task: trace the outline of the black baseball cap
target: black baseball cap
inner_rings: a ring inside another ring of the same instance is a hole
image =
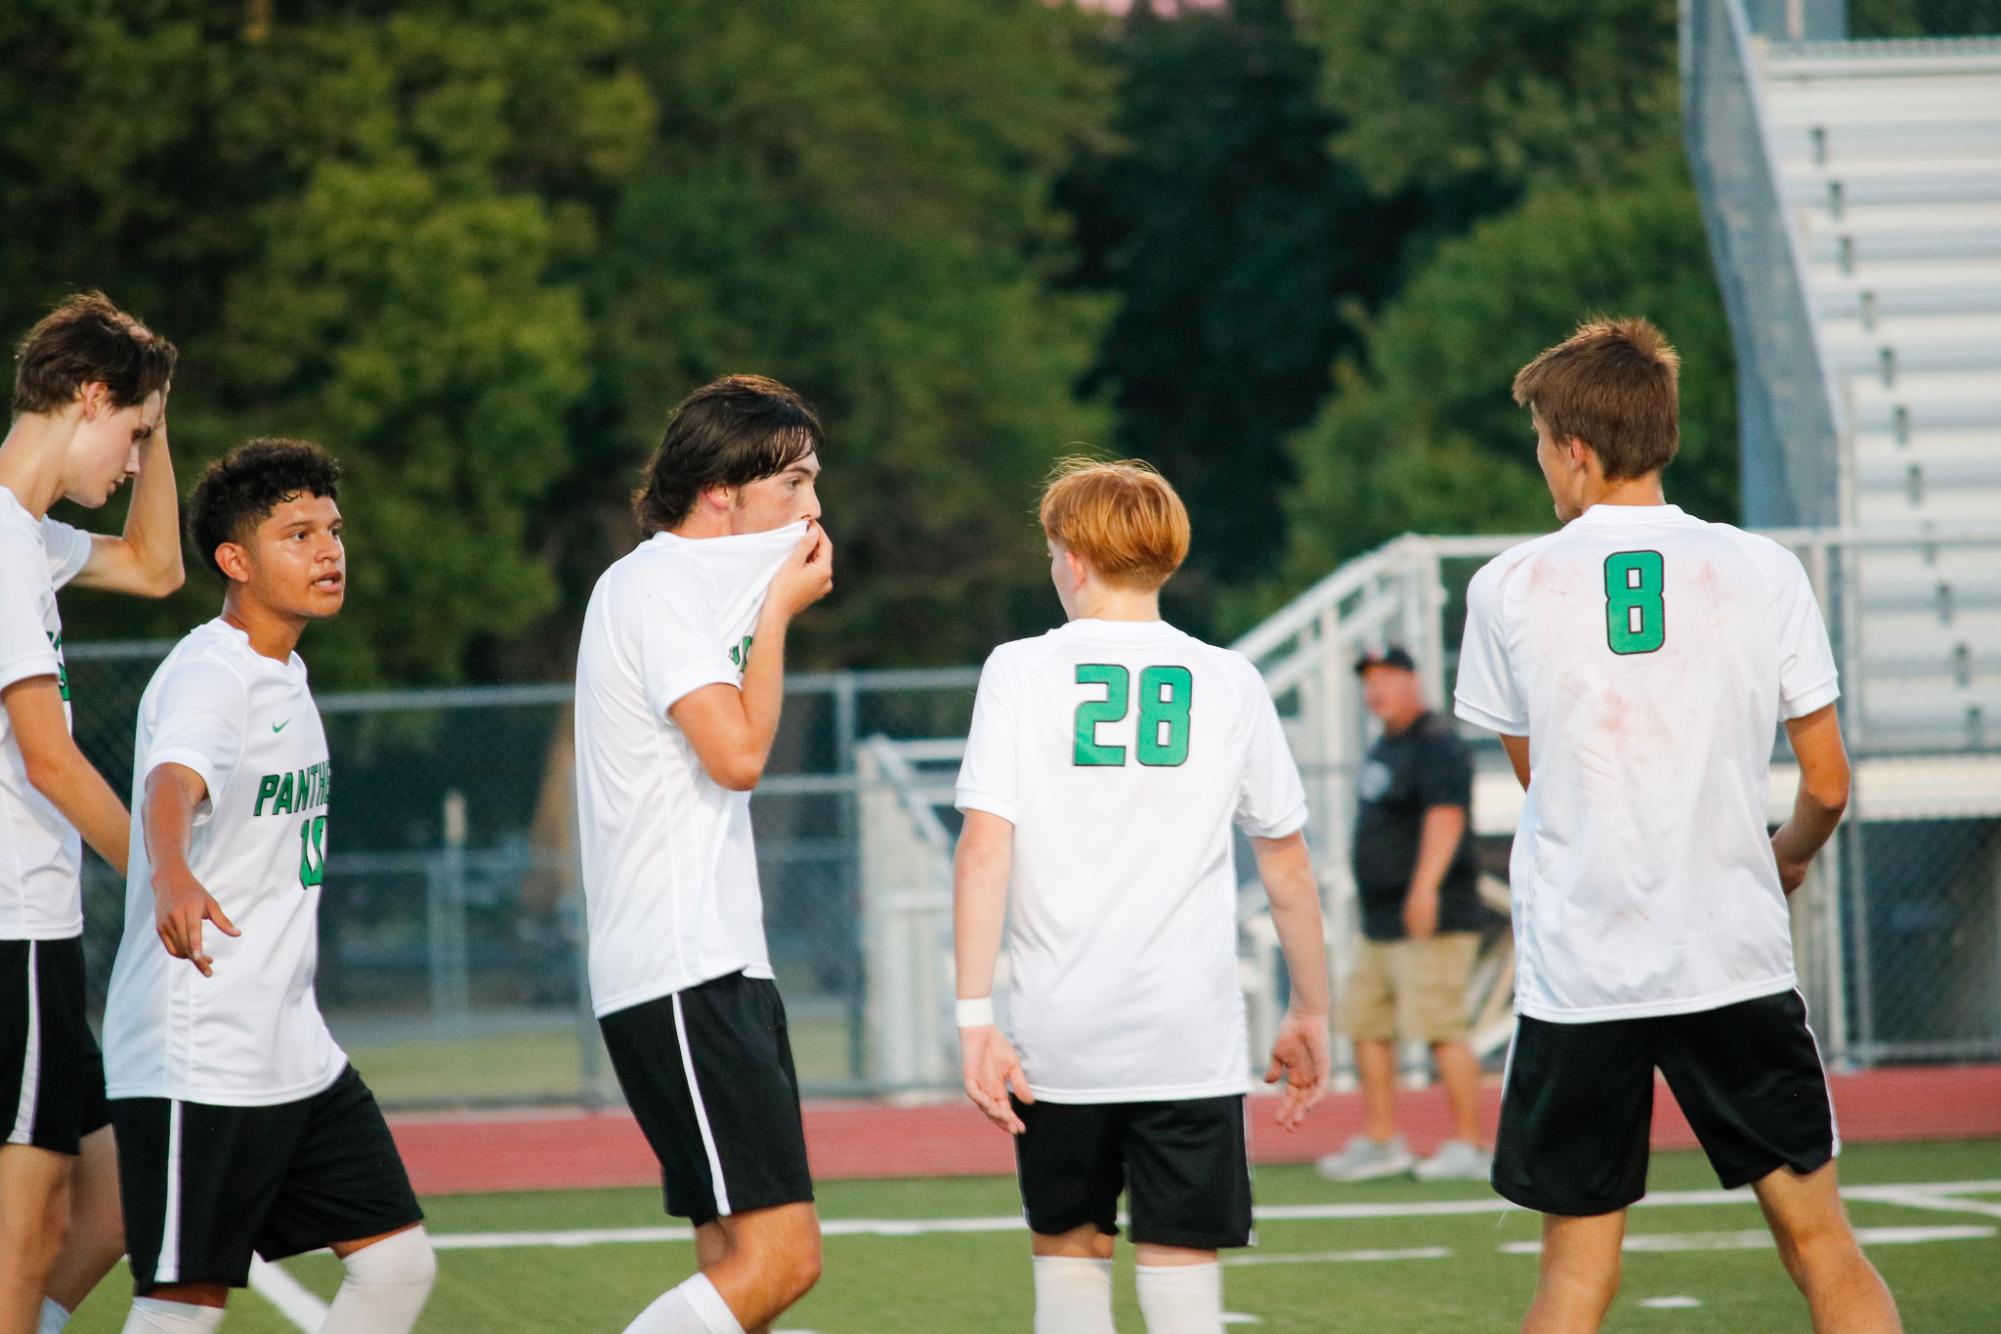
[[[1415,672],[1416,664],[1409,652],[1401,644],[1387,643],[1364,649],[1354,665],[1355,674],[1360,675],[1373,667],[1386,667]]]

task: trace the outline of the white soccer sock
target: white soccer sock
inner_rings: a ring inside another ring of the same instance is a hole
[[[320,1334],[409,1334],[423,1308],[436,1278],[436,1258],[422,1226],[396,1233],[344,1257],[344,1278],[320,1328]]]
[[[1174,1266],[1138,1266],[1136,1283],[1139,1303],[1148,1334],[1222,1334],[1222,1289],[1219,1262]]]
[[[225,1313],[223,1308],[173,1302],[138,1296],[134,1300],[121,1334],[208,1334],[220,1327]]]
[[[743,1329],[720,1294],[706,1275],[698,1272],[680,1285],[659,1297],[627,1327],[625,1334],[744,1334]]]
[[[61,1334],[72,1314],[53,1299],[44,1297],[36,1334]]]
[[[1035,1297],[1034,1334],[1116,1334],[1112,1316],[1112,1261],[1082,1257],[1038,1256],[1032,1260]]]

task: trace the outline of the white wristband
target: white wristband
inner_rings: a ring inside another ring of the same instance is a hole
[[[956,1023],[959,1028],[993,1026],[996,1021],[992,996],[974,999],[959,999],[956,1003]]]

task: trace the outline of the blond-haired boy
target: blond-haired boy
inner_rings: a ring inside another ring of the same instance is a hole
[[[1145,464],[1073,461],[1058,468],[1040,504],[1053,582],[1069,621],[1048,634],[999,646],[985,664],[956,800],[966,817],[956,862],[956,957],[965,1090],[993,1122],[1015,1135],[1020,1183],[1033,1240],[1037,1334],[1111,1334],[1111,1260],[1120,1192],[1128,1188],[1140,1303],[1150,1334],[1220,1334],[1222,1314],[1218,1250],[1252,1241],[1244,1100],[1251,1070],[1237,971],[1233,823],[1250,835],[1292,978],[1292,1004],[1277,1036],[1265,1080],[1285,1083],[1276,1119],[1292,1129],[1321,1094],[1328,1069],[1328,998],[1317,887],[1303,837],[1307,803],[1269,692],[1247,658],[1188,636],[1160,619],[1159,590],[1188,553],[1188,514],[1171,486]],[[1006,1035],[995,1025],[991,989],[1005,921],[1011,966]]]

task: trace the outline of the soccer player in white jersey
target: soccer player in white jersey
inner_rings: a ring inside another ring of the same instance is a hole
[[[346,1273],[321,1329],[324,1334],[407,1334],[433,1284],[435,1265],[406,1173],[374,1098],[330,1035],[316,1003],[317,923],[328,842],[331,769],[326,739],[296,646],[308,623],[336,615],[345,601],[346,571],[335,462],[314,445],[288,440],[254,440],[209,466],[190,499],[189,537],[226,584],[222,614],[187,634],[156,671],[141,699],[136,736],[126,919],[106,1006],[104,1047],[135,1296],[125,1334],[193,1334],[221,1326],[229,1288],[246,1286],[253,1252],[269,1260],[330,1246]]]
[[[1836,667],[1813,591],[1798,559],[1773,541],[1691,516],[1665,501],[1660,474],[1676,453],[1678,360],[1659,331],[1641,319],[1591,322],[1518,373],[1513,394],[1531,412],[1539,461],[1563,528],[1497,556],[1473,578],[1456,692],[1457,715],[1499,734],[1527,794],[1509,868],[1517,946],[1517,1033],[1509,1055],[1492,1181],[1502,1196],[1545,1214],[1539,1284],[1525,1330],[1595,1331],[1617,1291],[1626,1208],[1644,1195],[1655,1068],[1661,1069],[1725,1188],[1753,1185],[1788,1271],[1806,1296],[1815,1330],[1871,1333],[1899,1328],[1892,1297],[1858,1247],[1836,1191],[1838,1137],[1826,1077],[1795,981],[1786,900],[1840,821],[1850,777],[1836,711]],[[1768,838],[1765,813],[1769,760],[1781,723],[1801,766],[1793,815]]]
[[[1160,619],[1159,590],[1187,555],[1189,516],[1171,486],[1145,464],[1074,461],[1057,470],[1039,507],[1054,584],[1069,623],[1044,635],[999,646],[984,667],[955,801],[966,816],[956,858],[955,919],[958,1013],[965,1090],[992,1122],[1015,1135],[1019,1181],[1032,1241],[1036,1334],[1112,1334],[1111,1269],[1119,1196],[1128,1187],[1139,1301],[1150,1334],[1219,1334],[1223,1321],[1218,1250],[1252,1243],[1245,1100],[1252,1072],[1238,975],[1234,825],[1249,835],[1293,985],[1264,1079],[1285,1082],[1276,1120],[1294,1129],[1321,1095],[1329,1067],[1328,994],[1317,883],[1302,832],[1308,805],[1271,696],[1250,660],[1187,635]],[[991,995],[1006,921],[1010,971],[1004,1036]]]
[[[769,756],[781,712],[786,632],[795,615],[831,591],[833,548],[818,523],[820,420],[793,390],[764,377],[737,374],[697,389],[674,410],[633,504],[646,539],[602,575],[588,604],[579,651],[575,721],[579,814],[593,1004],[623,1092],[662,1167],[666,1211],[695,1225],[699,1271],[658,1298],[628,1326],[629,1334],[736,1334],[763,1329],[813,1285],[820,1271],[820,1240],[786,1021],[767,952],[748,801]]]
[[[113,1137],[105,1107],[102,1061],[86,1021],[80,873],[83,841],[123,874],[129,823],[124,804],[74,743],[57,591],[67,585],[161,598],[181,586],[182,574],[175,485],[164,417],[176,349],[97,292],[72,296],[34,326],[17,347],[12,424],[0,449],[0,844],[9,854],[0,860],[0,1334],[53,1333],[123,1253]],[[61,498],[94,509],[137,474],[123,536],[91,535],[47,516]]]

